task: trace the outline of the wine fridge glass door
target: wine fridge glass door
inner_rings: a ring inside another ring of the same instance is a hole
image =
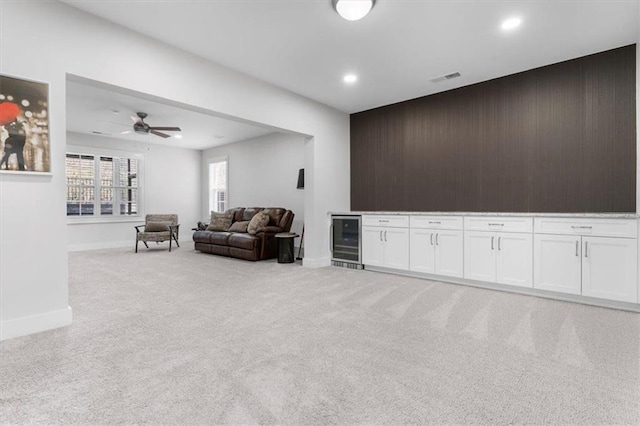
[[[360,263],[360,250],[361,246],[360,239],[360,216],[334,216],[332,219],[332,246],[333,260],[338,260],[356,263]]]

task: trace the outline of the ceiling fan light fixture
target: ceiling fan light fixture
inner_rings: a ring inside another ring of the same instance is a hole
[[[368,14],[375,4],[375,0],[332,0],[333,7],[340,16],[349,21],[356,21],[362,19]]]

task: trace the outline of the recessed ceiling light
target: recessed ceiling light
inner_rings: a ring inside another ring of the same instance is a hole
[[[119,114],[119,110],[115,109],[113,109],[112,112],[114,114]]]
[[[521,18],[517,17],[513,17],[506,20],[502,22],[501,28],[506,31],[511,30],[516,28],[520,25],[522,21]]]
[[[223,135],[214,135],[214,138],[217,139],[222,139],[226,137]]]
[[[346,83],[351,84],[356,83],[358,79],[357,75],[353,74],[348,74],[343,77],[343,81]]]
[[[375,0],[332,0],[333,6],[340,16],[347,20],[354,21],[359,20],[367,15],[375,4]]]
[[[180,134],[176,134],[175,136],[174,134],[174,138],[178,139],[182,139],[184,137]]]

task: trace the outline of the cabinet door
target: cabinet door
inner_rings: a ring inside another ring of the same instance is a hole
[[[573,294],[581,294],[581,237],[576,236],[535,234],[534,239],[534,288]]]
[[[525,287],[533,287],[533,238],[532,234],[524,233],[498,233],[496,246],[497,250],[497,282],[499,283]]]
[[[390,268],[405,270],[409,270],[409,232],[408,228],[385,228],[383,236],[384,244],[384,266]]]
[[[465,231],[464,244],[464,278],[482,281],[495,282],[496,278],[496,257],[495,253],[496,235],[494,232],[475,231]]]
[[[380,227],[374,227],[362,226],[362,261],[364,265],[377,266],[383,266],[383,241],[382,236],[384,232],[384,229]]]
[[[463,231],[445,231],[437,230],[435,238],[436,245],[435,256],[435,273],[439,275],[462,278],[464,274],[463,267],[464,265],[463,260],[464,256],[463,245]]]
[[[582,294],[587,296],[636,303],[638,302],[637,266],[637,240],[633,239],[597,237],[583,237],[582,274]]]
[[[409,251],[410,255],[410,261],[409,265],[411,271],[426,273],[434,273],[435,255],[435,245],[434,241],[435,235],[435,231],[427,229],[410,229],[410,247]]]

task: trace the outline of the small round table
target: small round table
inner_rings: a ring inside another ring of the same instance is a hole
[[[294,254],[294,239],[300,236],[295,233],[287,232],[289,233],[279,233],[274,236],[278,239],[278,263],[294,263],[295,259]]]

